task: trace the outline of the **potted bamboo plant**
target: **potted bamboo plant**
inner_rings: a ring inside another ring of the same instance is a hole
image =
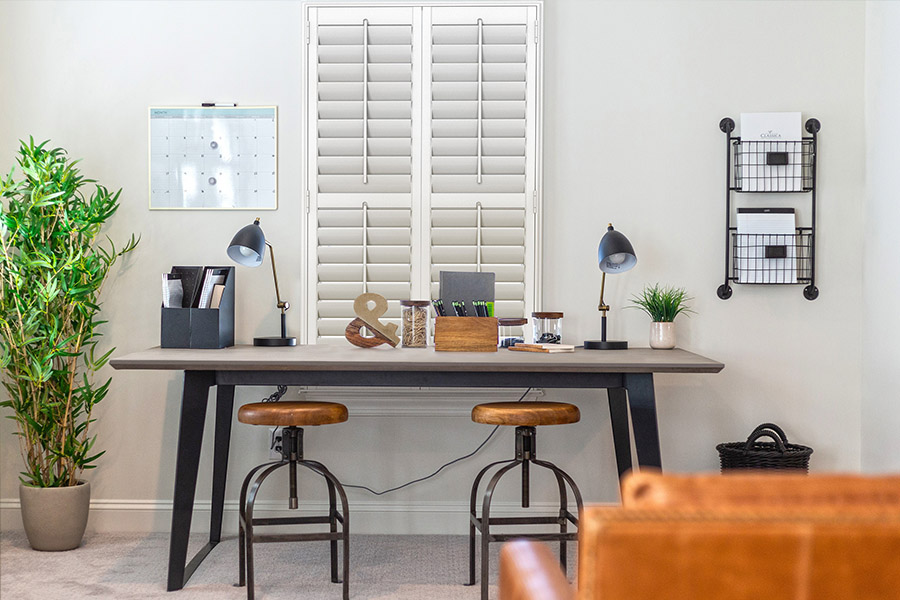
[[[97,458],[104,453],[94,450],[96,435],[90,432],[93,408],[106,396],[111,380],[96,384],[94,374],[105,365],[112,351],[100,353],[100,291],[115,261],[138,244],[134,236],[119,250],[110,239],[100,240],[101,229],[117,210],[120,190],[113,193],[93,180],[84,178],[62,148],[47,148],[48,142],[35,145],[33,138],[20,144],[17,162],[23,178],[15,180],[15,166],[5,179],[0,179],[0,195],[2,199],[0,275],[0,375],[6,394],[0,405],[11,410],[25,465],[20,477],[20,498],[25,529],[31,546],[39,550],[67,550],[80,545],[87,521],[90,496],[89,483],[79,478],[84,470],[94,468]],[[86,196],[84,188],[94,183],[92,194]]]
[[[683,313],[687,314],[695,312],[686,304],[690,299],[683,288],[663,287],[657,284],[652,286],[646,286],[639,295],[632,296],[630,308],[639,308],[649,315],[652,320],[650,334],[650,347],[657,349],[673,349],[676,344],[676,338],[674,322],[675,317]]]

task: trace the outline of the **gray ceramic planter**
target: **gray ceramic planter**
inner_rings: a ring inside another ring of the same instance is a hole
[[[41,551],[62,551],[77,548],[81,543],[88,519],[90,499],[90,484],[85,481],[79,481],[78,485],[58,488],[41,488],[29,486],[20,483],[19,494],[23,521],[26,534],[32,548]]]

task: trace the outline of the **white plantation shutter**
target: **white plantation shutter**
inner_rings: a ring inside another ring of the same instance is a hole
[[[411,296],[413,164],[413,65],[412,8],[390,8],[350,9],[336,7],[317,9],[311,12],[309,56],[310,155],[315,156],[309,177],[315,188],[310,190],[309,251],[315,262],[310,271],[311,313],[309,341],[342,340],[345,326],[354,318],[353,299],[365,292],[377,292],[390,300],[386,322],[399,318],[399,301]]]
[[[427,192],[430,198],[430,262],[431,296],[437,298],[440,270],[481,271],[496,273],[496,316],[523,317],[532,309],[534,292],[534,202],[535,198],[537,89],[536,80],[535,8],[513,7],[436,8],[429,9],[431,36],[426,58],[430,58],[430,108],[426,111],[430,124],[430,180]]]
[[[354,318],[352,300],[365,291],[381,293],[389,300],[389,318],[399,317],[399,299],[436,297],[440,270],[489,271],[496,273],[497,316],[523,316],[533,309],[537,295],[536,270],[538,179],[538,5],[387,6],[332,3],[307,7],[307,290],[307,342],[342,339],[345,326]]]

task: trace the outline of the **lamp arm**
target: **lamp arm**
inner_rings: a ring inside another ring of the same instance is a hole
[[[603,272],[601,282],[601,290],[599,303],[598,308],[599,311],[604,311],[604,312],[609,310],[609,306],[604,303],[605,280],[606,272]]]
[[[266,241],[266,246],[269,248],[271,261],[277,302],[277,306],[281,311],[283,315],[286,310],[290,308],[290,303],[282,301],[279,290],[274,251],[273,245]]]
[[[607,342],[607,314],[610,307],[604,303],[605,279],[606,273],[604,270],[601,281],[601,288],[600,299],[598,309],[602,314],[601,319],[601,342]]]

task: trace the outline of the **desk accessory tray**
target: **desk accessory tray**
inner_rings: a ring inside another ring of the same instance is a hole
[[[200,292],[184,289],[183,307],[161,308],[161,323],[160,344],[161,348],[183,348],[206,349],[230,347],[234,345],[234,316],[235,274],[234,267],[186,267],[174,266],[170,272],[184,274],[187,280],[191,280],[191,275],[198,273],[205,273],[206,268],[221,269],[227,270],[221,301],[218,308],[197,308]],[[203,281],[197,281],[190,287],[200,287]]]
[[[435,322],[434,343],[435,351],[466,352],[498,352],[498,320],[494,317],[436,317]]]

